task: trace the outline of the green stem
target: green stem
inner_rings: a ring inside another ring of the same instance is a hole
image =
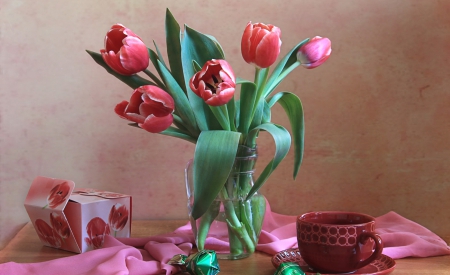
[[[269,96],[272,92],[286,76],[290,73],[301,64],[299,61],[294,62],[289,68],[285,69],[270,86],[266,91],[265,90],[264,97],[265,97]]]
[[[244,246],[247,253],[252,253],[255,249],[255,245],[248,233],[246,227],[249,225],[244,225],[242,221],[240,221],[236,214],[235,209],[233,203],[229,198],[224,187],[221,191],[222,198],[224,198],[223,203],[225,211],[226,219],[229,228],[240,241],[243,246]],[[230,251],[231,249],[231,242],[230,244]]]
[[[231,131],[229,118],[228,113],[227,105],[225,104],[226,105],[216,106],[210,106],[210,108],[216,118],[224,130]]]
[[[254,104],[254,106],[252,106],[252,110],[250,122],[253,121],[255,114],[259,104],[263,103],[259,101],[263,98],[263,92],[268,78],[269,68],[266,68],[262,69],[256,68],[255,72],[255,76],[256,92],[256,96]]]

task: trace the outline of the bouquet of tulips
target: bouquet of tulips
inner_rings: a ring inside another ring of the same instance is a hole
[[[129,101],[123,101],[116,106],[115,111],[119,116],[131,122],[130,125],[152,132],[183,139],[196,144],[193,165],[194,191],[194,201],[191,215],[195,220],[207,213],[215,198],[219,195],[232,168],[237,152],[238,145],[255,146],[257,137],[260,131],[267,131],[275,141],[275,155],[267,165],[246,195],[246,201],[263,185],[287,154],[292,142],[294,146],[295,158],[293,177],[296,177],[302,160],[304,143],[304,121],[301,101],[294,93],[280,92],[273,94],[280,82],[299,65],[309,69],[314,68],[324,63],[331,53],[331,44],[329,39],[316,36],[311,39],[305,39],[291,49],[271,71],[270,67],[276,61],[280,52],[281,42],[279,28],[270,24],[248,23],[242,36],[241,49],[244,60],[255,67],[255,77],[253,81],[237,78],[231,66],[226,60],[221,46],[213,36],[203,34],[187,26],[182,30],[169,10],[166,10],[165,28],[168,60],[167,63],[154,42],[154,49],[148,48],[138,36],[123,25],[115,24],[107,33],[105,39],[105,48],[98,53],[87,51],[95,61],[113,75],[133,89]],[[271,109],[277,102],[283,107],[291,123],[292,135],[282,126],[271,122]],[[247,238],[245,219],[228,216],[227,221],[235,230],[240,239]],[[150,61],[157,73],[152,73],[148,68]],[[209,224],[204,224],[202,230],[207,232]],[[235,98],[236,90],[239,90],[239,98]],[[251,251],[254,247],[246,247]]]

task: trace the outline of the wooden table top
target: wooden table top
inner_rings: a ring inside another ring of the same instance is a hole
[[[73,253],[43,246],[40,241],[31,223],[27,223],[2,251],[0,251],[0,263],[12,261],[20,263],[33,262],[38,262],[75,255]],[[391,274],[395,275],[428,274],[450,274],[450,256],[438,256],[440,257],[418,258],[409,258],[396,260],[396,266],[394,270]],[[264,253],[257,252],[249,257],[241,260],[219,260],[220,269],[221,269],[220,275],[243,274],[273,275],[275,270],[271,262],[271,256]],[[177,228],[188,223],[184,220],[151,220],[141,221],[140,220],[132,222],[132,237],[144,237],[157,235],[174,231]]]

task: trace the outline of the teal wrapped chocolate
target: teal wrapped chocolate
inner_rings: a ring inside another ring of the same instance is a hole
[[[220,268],[218,262],[215,251],[211,250],[203,250],[189,256],[183,255],[182,254],[176,255],[168,262],[168,264],[181,266],[182,270],[186,271],[192,275],[215,275],[220,272]]]
[[[286,263],[281,263],[276,270],[274,274],[275,275],[305,275],[305,274],[299,266],[298,264],[291,262],[284,262]]]

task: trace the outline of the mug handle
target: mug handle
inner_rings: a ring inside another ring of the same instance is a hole
[[[383,249],[383,245],[381,237],[379,235],[372,232],[362,232],[360,236],[360,243],[364,242],[369,238],[373,239],[375,243],[375,250],[372,254],[371,256],[364,260],[359,262],[358,267],[358,269],[363,267],[369,264],[379,257],[381,254]]]

